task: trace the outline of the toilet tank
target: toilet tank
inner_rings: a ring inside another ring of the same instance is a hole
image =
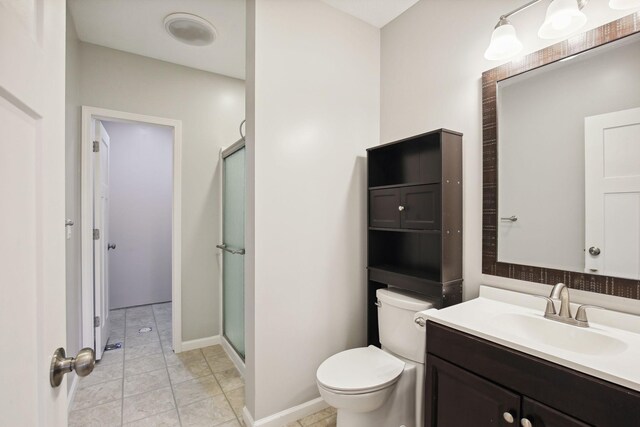
[[[389,289],[378,289],[376,293],[378,304],[378,321],[379,339],[384,349],[404,358],[423,364],[425,360],[425,353],[426,337],[425,328],[417,328],[414,322],[414,316],[416,312],[426,310],[433,307],[433,303],[424,297],[420,295],[397,289],[387,288]]]

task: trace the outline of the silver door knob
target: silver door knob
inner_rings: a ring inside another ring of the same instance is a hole
[[[107,248],[109,250],[113,249],[115,250],[116,248],[116,244],[110,243],[108,243]]]
[[[592,246],[592,247],[589,248],[589,251],[590,255],[595,256],[596,256],[600,255],[601,251],[600,248]]]
[[[533,425],[531,421],[526,418],[522,418],[521,421],[521,427],[533,427]]]
[[[401,205],[398,207],[399,212],[400,211],[404,211],[405,209],[405,207]]]
[[[81,377],[87,376],[93,371],[95,364],[95,353],[93,349],[89,348],[83,348],[75,358],[69,357],[67,359],[64,348],[58,348],[54,353],[52,358],[50,370],[50,384],[54,389],[60,385],[65,374],[75,370],[77,375]]]
[[[508,411],[503,413],[503,418],[507,423],[511,424],[514,422],[514,418],[512,414]]]

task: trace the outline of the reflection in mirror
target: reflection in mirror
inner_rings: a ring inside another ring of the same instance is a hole
[[[500,81],[497,88],[498,128],[499,139],[498,168],[498,261],[502,262],[634,279],[640,279],[640,36],[631,36],[546,66]]]

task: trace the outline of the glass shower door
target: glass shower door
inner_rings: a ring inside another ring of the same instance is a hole
[[[244,321],[244,235],[245,213],[245,149],[243,145],[242,147],[223,158],[223,246],[223,335],[244,361],[245,352]]]

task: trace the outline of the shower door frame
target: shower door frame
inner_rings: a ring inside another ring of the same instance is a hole
[[[225,335],[224,320],[224,251],[220,251],[220,314],[220,340],[221,344],[242,376],[244,376],[245,366],[245,361]],[[224,240],[224,204],[225,196],[224,192],[225,184],[225,159],[242,149],[246,149],[245,142],[245,138],[241,138],[230,146],[220,150],[221,177],[220,184],[220,204],[222,213],[220,216],[220,232],[221,240]],[[246,196],[245,198],[245,209],[246,207]],[[246,172],[246,163],[245,165],[245,174]],[[244,331],[246,334],[246,326]]]

